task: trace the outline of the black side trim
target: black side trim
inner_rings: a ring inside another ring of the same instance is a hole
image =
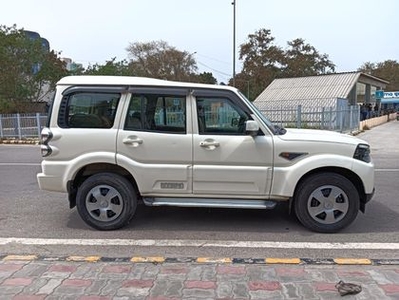
[[[64,96],[66,96],[70,94],[83,91],[86,92],[97,92],[116,93],[120,93],[124,92],[128,90],[128,86],[110,86],[106,85],[90,86],[79,85],[75,86],[72,86],[64,90],[62,94]]]
[[[177,95],[181,96],[185,96],[189,95],[189,89],[187,88],[180,88],[170,87],[172,88],[164,87],[155,87],[147,86],[149,87],[135,86],[130,86],[127,91],[133,94],[147,94],[162,95],[166,95],[177,96]]]
[[[279,156],[290,161],[302,156],[307,155],[309,154],[307,153],[303,153],[287,152],[283,152],[279,154]]]

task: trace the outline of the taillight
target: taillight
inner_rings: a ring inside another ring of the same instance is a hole
[[[51,155],[52,151],[51,147],[48,144],[51,139],[52,139],[53,135],[49,128],[46,127],[42,129],[41,134],[41,153],[42,157],[46,157],[50,155]]]

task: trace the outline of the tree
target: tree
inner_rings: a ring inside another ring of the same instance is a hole
[[[387,61],[375,63],[367,62],[362,65],[358,70],[358,71],[366,73],[389,81],[389,83],[386,88],[387,91],[399,91],[399,62],[395,60],[385,60]]]
[[[62,77],[68,74],[63,63],[58,57],[58,53],[45,49],[39,39],[31,39],[26,35],[22,29],[17,29],[15,24],[13,27],[7,27],[1,24],[0,29],[0,109],[3,113],[26,112],[32,110],[37,111],[38,102],[40,102],[50,93],[54,90],[56,82]]]
[[[202,72],[204,73],[196,74],[192,75],[191,79],[189,80],[192,82],[202,83],[209,84],[217,84],[217,80],[213,75],[211,72]]]
[[[116,58],[112,58],[111,60],[107,61],[106,61],[105,65],[101,65],[97,64],[93,65],[89,65],[87,69],[83,72],[83,74],[88,75],[105,75],[126,76],[133,76],[135,75],[129,64],[126,60],[121,60],[123,61],[115,62]]]
[[[314,47],[310,45],[304,43],[306,42],[302,39],[299,38],[292,41],[287,42],[288,46],[284,54],[282,74],[285,77],[292,77],[311,76],[335,72],[335,66],[328,58],[328,54],[320,54]]]
[[[261,93],[264,89],[268,85],[272,82],[274,78],[279,77],[281,69],[281,63],[284,53],[282,49],[274,44],[275,38],[271,36],[271,31],[266,29],[261,29],[252,34],[248,35],[248,41],[240,46],[239,59],[243,61],[243,67],[241,72],[236,75],[235,85],[237,87],[245,94],[246,94],[248,82],[252,83],[251,86],[251,98],[255,97]],[[228,84],[232,85],[232,79]]]
[[[137,76],[141,76],[162,79],[180,81],[189,81],[192,75],[196,74],[197,69],[197,65],[193,55],[185,51],[180,51],[169,45],[164,41],[151,41],[153,42],[143,43],[137,42],[130,45],[127,49],[130,59],[130,66]]]
[[[245,95],[249,94],[250,100],[254,100],[274,79],[285,77],[294,77],[316,75],[335,71],[335,65],[328,59],[328,55],[319,53],[314,47],[308,44],[302,39],[296,39],[287,43],[288,47],[285,51],[274,43],[275,38],[271,35],[271,31],[267,29],[261,29],[252,34],[248,35],[248,41],[240,46],[239,59],[243,61],[243,68],[241,72],[236,75],[235,84]],[[230,80],[229,84],[233,85],[233,80]]]

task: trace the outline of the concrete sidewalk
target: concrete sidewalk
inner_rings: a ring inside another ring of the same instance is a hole
[[[340,281],[362,285],[362,291],[355,295],[347,295],[344,299],[399,299],[399,262],[391,262],[384,265],[374,264],[364,264],[360,261],[347,261],[353,265],[347,265],[342,262],[318,262],[299,263],[294,260],[269,260],[269,262],[262,260],[197,259],[127,258],[104,258],[96,257],[42,258],[27,256],[5,256],[0,259],[0,299],[22,299],[26,300],[41,299],[69,299],[92,300],[121,299],[247,299],[340,299],[341,297],[335,285]]]

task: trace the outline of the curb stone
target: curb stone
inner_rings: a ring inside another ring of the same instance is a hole
[[[343,258],[311,259],[312,258],[240,258],[206,257],[137,257],[115,257],[87,256],[70,256],[56,257],[33,255],[22,255],[0,254],[0,261],[50,261],[59,262],[63,261],[70,262],[88,262],[92,263],[101,262],[120,262],[143,263],[161,264],[176,263],[221,264],[243,264],[266,265],[350,265],[357,266],[361,265],[382,266],[394,266],[399,265],[399,259],[391,259]]]

